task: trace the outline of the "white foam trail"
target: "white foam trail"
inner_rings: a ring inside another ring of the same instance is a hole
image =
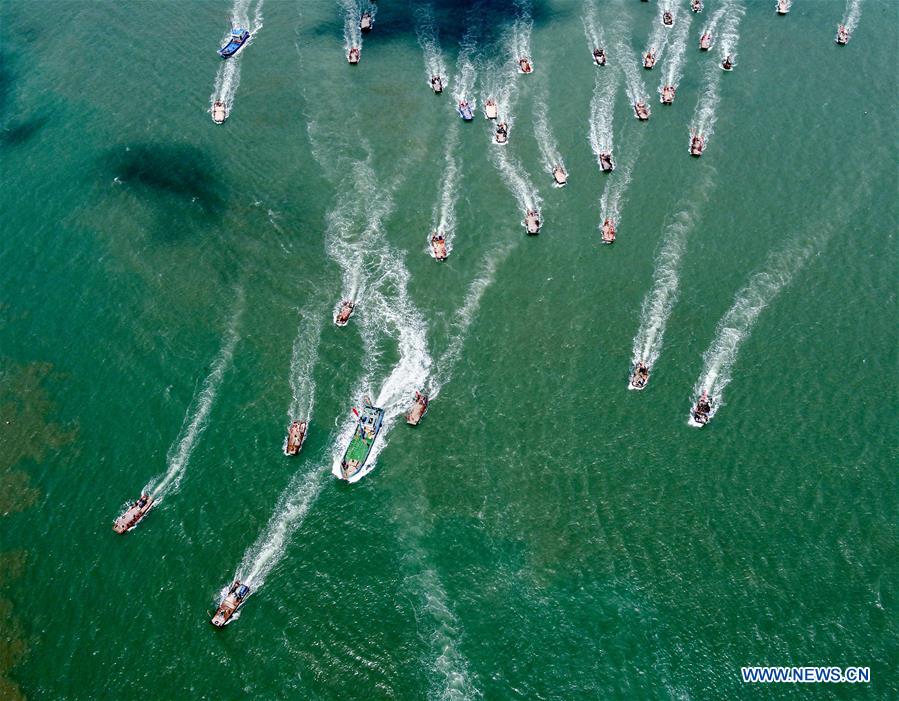
[[[850,34],[853,33],[860,19],[862,0],[847,0],[846,7],[842,23]]]
[[[702,92],[696,106],[691,124],[691,132],[703,136],[706,148],[714,132],[720,98],[720,86],[721,74],[720,63],[709,63],[706,69],[706,74]],[[718,10],[730,10],[725,18],[721,31],[721,38],[720,45],[722,58],[730,53],[735,61],[735,53],[736,43],[739,36],[738,31],[739,23],[744,11],[743,7],[734,3],[729,3]]]
[[[344,8],[344,55],[347,55],[350,49],[354,47],[362,49],[362,34],[359,25],[361,13],[358,3],[354,0],[338,0],[339,4]]]
[[[204,429],[226,370],[230,367],[235,347],[239,339],[239,327],[244,305],[243,291],[239,288],[234,311],[230,320],[223,345],[213,362],[209,375],[205,378],[201,391],[196,395],[187,412],[178,438],[170,448],[167,460],[167,471],[158,483],[151,481],[143,490],[153,497],[157,505],[170,492],[177,489],[186,470],[193,450]]]
[[[675,26],[673,35],[670,42],[671,46],[668,59],[663,68],[663,77],[659,85],[659,93],[666,84],[677,88],[683,75],[683,64],[689,36],[689,29],[692,19],[691,13],[684,13]]]
[[[322,326],[322,314],[313,309],[302,311],[303,319],[293,346],[289,376],[292,398],[288,412],[288,421],[311,419],[316,389],[313,373],[318,356],[317,352]]]
[[[746,8],[741,4],[737,2],[731,2],[728,6],[728,10],[720,31],[720,42],[717,44],[720,48],[720,58],[723,60],[726,56],[730,55],[735,65],[737,58],[736,50],[739,39],[739,25]]]
[[[534,133],[541,155],[541,159],[545,170],[551,174],[556,166],[561,166],[565,168],[564,162],[556,141],[552,133],[548,118],[548,109],[545,86],[541,86],[535,93],[533,101],[534,109]]]
[[[590,0],[584,0],[582,20],[587,41],[591,59],[592,61],[593,49],[605,47],[604,39],[602,29],[598,21],[595,3]]]
[[[613,151],[613,129],[614,101],[618,83],[617,71],[597,72],[591,104],[591,110],[589,128],[589,137],[591,148],[597,160],[598,166],[600,153]]]
[[[621,220],[621,214],[625,201],[624,195],[627,191],[643,140],[643,132],[642,128],[630,142],[632,149],[629,156],[620,168],[616,168],[615,177],[610,177],[603,191],[600,202],[600,210],[601,214],[599,225],[600,230],[605,219],[612,219],[616,225],[616,229],[620,230]]]
[[[248,11],[251,0],[236,0],[231,12],[232,22],[237,25],[247,28],[251,33],[251,37],[239,53],[231,59],[223,60],[217,72],[214,82],[214,88],[209,101],[209,110],[211,114],[214,102],[219,101],[224,103],[226,110],[226,115],[230,116],[237,90],[240,83],[240,70],[242,54],[255,39],[263,24],[262,8],[264,0],[259,0],[256,6],[253,22],[249,20]],[[221,39],[221,45],[225,44],[230,36],[230,28]]]
[[[642,71],[642,57],[634,56],[632,51],[620,40],[616,40],[615,53],[618,58],[618,62],[625,77],[626,90],[631,105],[638,101],[642,101],[648,103],[648,92],[639,73]]]
[[[431,236],[434,231],[444,234],[446,248],[448,255],[452,250],[452,242],[455,235],[456,223],[455,208],[458,197],[460,174],[455,156],[458,143],[458,136],[459,126],[457,120],[452,120],[450,124],[445,142],[445,165],[440,190],[440,197],[434,207],[431,231],[427,232],[427,249],[433,257],[433,250],[430,244]]]
[[[507,187],[516,199],[523,214],[529,210],[535,210],[539,212],[542,201],[539,197],[539,193],[520,163],[508,156],[506,149],[492,149],[491,155],[495,165],[499,170]]]
[[[723,405],[723,394],[732,377],[732,369],[736,361],[741,344],[749,335],[759,315],[775,298],[812,256],[819,252],[830,236],[834,228],[833,223],[822,226],[818,225],[809,236],[793,238],[784,248],[770,254],[762,270],[753,274],[746,285],[737,294],[733,304],[718,324],[715,336],[710,346],[703,356],[703,369],[690,397],[691,408],[696,399],[703,391],[707,391],[711,400],[712,410],[710,417]]]
[[[656,60],[660,61],[663,56],[673,29],[662,25],[662,17],[665,12],[671,12],[675,20],[675,28],[678,23],[678,14],[676,6],[669,2],[664,1],[659,2],[656,20],[653,24],[651,32],[644,51],[644,54],[651,50],[655,50]]]
[[[632,359],[632,367],[642,361],[650,370],[656,362],[661,352],[666,324],[677,298],[679,287],[680,264],[686,249],[688,235],[697,224],[702,205],[708,198],[714,183],[711,171],[706,171],[709,175],[701,180],[686,197],[680,208],[663,232],[662,246],[656,259],[652,287],[642,302],[640,325],[634,339]]]
[[[531,52],[531,37],[533,26],[533,22],[531,14],[531,0],[514,0],[516,11],[516,18],[512,24],[508,42],[508,47],[512,60],[516,64],[521,57],[530,57],[533,65],[534,61]]]
[[[416,32],[418,40],[423,52],[427,84],[430,85],[431,76],[440,76],[445,89],[449,84],[449,77],[443,54],[440,47],[438,32],[434,18],[432,5],[428,4],[419,8],[415,11],[416,23]]]
[[[473,29],[470,27],[460,43],[460,50],[457,60],[457,77],[456,86],[453,92],[454,103],[453,108],[462,100],[468,100],[473,110],[476,106],[473,92],[477,76],[477,70],[473,58],[477,47]]]
[[[717,38],[716,34],[718,25],[722,18],[727,12],[729,10],[730,4],[729,0],[724,0],[720,6],[716,8],[714,12],[709,17],[707,23],[703,26],[701,34],[711,34],[713,44],[717,42]]]

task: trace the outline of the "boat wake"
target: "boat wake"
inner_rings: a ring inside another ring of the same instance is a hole
[[[533,102],[534,108],[534,133],[539,148],[544,169],[551,174],[556,166],[560,166],[567,171],[556,141],[552,133],[548,118],[549,109],[547,104],[546,89],[543,84],[535,93]]]
[[[703,26],[701,34],[707,34],[711,35],[713,43],[717,43],[717,29],[721,20],[729,10],[731,4],[730,0],[724,0],[721,5],[717,7],[713,13],[711,14],[707,23]]]
[[[209,101],[209,112],[212,113],[214,102],[219,101],[225,104],[226,115],[230,115],[238,87],[240,83],[240,63],[243,53],[242,49],[237,56],[221,62],[214,81],[214,88]],[[236,25],[247,28],[251,35],[246,45],[252,44],[263,25],[262,7],[265,0],[258,0],[252,22],[249,18],[249,7],[252,0],[236,0],[231,12],[232,22]],[[230,28],[222,37],[220,45],[226,44],[230,36]]]
[[[511,158],[504,149],[493,149],[492,158],[502,177],[507,187],[516,199],[522,212],[533,210],[539,211],[542,203],[539,193],[520,163]]]
[[[604,152],[613,153],[613,122],[615,95],[618,85],[618,78],[617,71],[604,72],[596,74],[590,113],[589,138],[591,148],[597,160],[597,164],[600,165],[600,154]]]
[[[703,356],[703,367],[690,399],[693,403],[703,391],[707,391],[711,401],[710,419],[723,404],[724,390],[731,381],[732,369],[736,361],[740,347],[751,331],[760,314],[791,281],[807,262],[822,249],[833,232],[835,225],[832,221],[826,224],[816,224],[810,235],[793,239],[787,246],[770,254],[763,268],[751,276],[747,284],[738,292],[732,305],[718,323],[713,341]]]
[[[474,29],[470,27],[461,41],[456,70],[457,75],[456,86],[453,92],[454,103],[453,108],[464,99],[470,102],[473,111],[476,107],[474,89],[477,76],[477,69],[473,58],[477,48]]]
[[[659,2],[656,20],[653,24],[652,30],[648,39],[644,54],[652,50],[655,52],[656,60],[661,61],[668,44],[672,29],[663,25],[662,20],[664,12],[671,12],[675,19],[675,27],[677,26],[679,18],[678,17],[677,7],[669,0],[663,0]]]
[[[739,39],[739,25],[745,11],[745,7],[741,4],[737,2],[731,2],[726,6],[728,11],[724,19],[720,32],[720,39],[718,43],[720,56],[722,60],[729,55],[734,63],[736,63],[736,50]]]
[[[167,459],[167,472],[158,482],[152,480],[143,491],[151,496],[157,506],[166,495],[177,489],[186,470],[193,450],[204,429],[225,373],[230,366],[234,350],[239,338],[239,328],[244,306],[243,290],[239,288],[235,305],[228,327],[223,345],[215,359],[199,393],[195,397],[188,410],[178,438],[169,451]]]
[[[433,258],[434,253],[430,238],[435,231],[444,235],[447,254],[451,253],[456,226],[455,208],[458,197],[460,172],[456,163],[455,152],[458,144],[459,128],[457,120],[452,120],[450,124],[445,142],[445,167],[440,189],[440,199],[435,205],[432,217],[432,224],[431,231],[427,232],[427,250]]]
[[[440,47],[438,32],[433,13],[433,7],[429,3],[415,10],[416,26],[416,35],[423,52],[427,83],[430,87],[431,76],[440,76],[445,89],[449,84],[449,76],[443,54]]]
[[[362,48],[362,33],[359,25],[362,12],[360,8],[360,4],[355,0],[338,0],[344,11],[344,56],[348,54],[351,48]],[[374,9],[367,9],[374,18]]]
[[[673,35],[670,42],[671,46],[668,59],[663,68],[663,77],[659,85],[660,94],[663,87],[667,84],[677,89],[683,74],[683,64],[689,36],[689,30],[692,19],[691,13],[685,13],[679,20],[675,26]]]
[[[634,56],[632,51],[619,38],[616,42],[615,53],[619,58],[621,68],[625,78],[626,90],[631,105],[639,101],[648,103],[649,99],[647,89],[640,76],[640,72],[642,69],[642,60]]]
[[[302,320],[293,346],[289,376],[292,398],[288,412],[288,421],[311,419],[316,389],[313,373],[317,357],[317,352],[322,326],[322,315],[316,309],[306,309],[301,312]]]
[[[631,150],[620,168],[616,168],[616,175],[608,180],[607,184],[603,191],[600,202],[600,219],[599,228],[601,232],[603,222],[607,219],[611,219],[620,230],[621,214],[625,200],[624,196],[631,181],[633,170],[639,155],[643,140],[643,130],[639,130],[637,135],[630,140]]]
[[[710,166],[701,164],[705,171],[696,186],[685,198],[678,211],[663,232],[661,248],[656,259],[652,288],[643,300],[639,328],[634,338],[632,367],[642,361],[651,371],[661,352],[666,324],[677,298],[679,287],[680,264],[687,245],[687,237],[698,223],[702,206],[709,198],[716,179]]]
[[[857,26],[860,18],[861,10],[862,0],[847,0],[846,7],[842,22],[851,36]]]
[[[531,52],[531,37],[533,25],[530,0],[514,0],[516,12],[516,17],[511,26],[508,42],[508,49],[512,60],[516,65],[521,57],[529,57],[533,63]]]
[[[598,20],[595,3],[588,0],[585,0],[583,7],[582,21],[591,59],[595,48],[604,48],[605,44],[602,30]]]

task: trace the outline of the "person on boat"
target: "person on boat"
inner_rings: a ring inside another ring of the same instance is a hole
[[[668,27],[672,26],[674,22],[673,16],[671,12],[665,11],[663,15],[662,21],[665,26]]]
[[[691,0],[691,9],[694,13],[698,13],[702,11],[703,7],[702,0]]]
[[[708,51],[711,45],[712,41],[712,35],[708,33],[704,33],[700,39],[700,50],[704,51]]]
[[[519,60],[519,67],[522,73],[531,73],[533,69],[528,58],[522,56]]]
[[[722,68],[725,70],[730,70],[733,68],[733,64],[732,59],[729,53],[722,62]]]

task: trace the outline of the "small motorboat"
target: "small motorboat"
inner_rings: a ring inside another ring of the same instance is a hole
[[[405,419],[407,423],[412,426],[417,426],[427,412],[429,404],[429,400],[428,396],[420,392],[416,391],[413,405],[406,414]]]
[[[361,49],[357,47],[353,47],[349,50],[347,59],[349,63],[354,65],[359,63],[361,56]]]
[[[600,167],[602,172],[612,172],[615,168],[611,152],[600,152],[599,157],[599,161]]]
[[[675,96],[676,91],[674,87],[670,85],[665,85],[662,89],[660,96],[660,100],[662,104],[669,105],[673,103]]]
[[[611,219],[605,219],[601,228],[601,241],[605,244],[611,244],[615,242],[616,236],[616,230],[614,221]]]
[[[700,39],[699,45],[700,51],[707,51],[711,48],[712,42],[712,35],[708,33],[703,33]]]
[[[335,318],[335,325],[342,327],[346,326],[354,311],[355,305],[355,301],[344,300]]]
[[[662,24],[666,27],[672,27],[674,23],[674,18],[673,13],[669,11],[665,11],[662,16]]]
[[[503,122],[498,124],[496,129],[495,136],[495,143],[499,145],[505,145],[508,140],[508,128],[505,122]]]
[[[702,154],[704,146],[704,137],[694,133],[691,138],[690,147],[689,151],[691,156],[700,157]]]
[[[691,0],[691,11],[695,13],[701,13],[703,9],[703,4],[702,0]]]
[[[594,63],[598,66],[606,66],[606,56],[605,52],[603,48],[599,47],[594,49],[592,53]]]
[[[368,32],[372,30],[373,20],[372,15],[368,12],[364,12],[361,16],[359,24],[359,27],[362,32]]]
[[[533,72],[533,68],[528,58],[526,57],[521,57],[518,61],[519,71],[524,74],[529,74]]]
[[[647,385],[649,378],[649,369],[642,361],[638,361],[633,370],[629,384],[629,389],[638,390],[643,390]]]
[[[641,101],[634,102],[634,107],[635,115],[638,120],[645,121],[649,119],[650,115],[650,110],[648,106],[645,102]]]
[[[472,110],[470,105],[467,100],[463,100],[458,103],[458,111],[461,117],[466,121],[470,121],[473,119],[473,115]]]
[[[776,6],[776,10],[777,14],[781,15],[785,15],[789,12],[791,3],[790,0],[777,0]]]
[[[154,503],[154,499],[147,493],[143,493],[139,499],[133,503],[114,521],[113,530],[119,534],[123,534],[133,529],[146,515],[152,507]]]
[[[228,115],[224,101],[216,100],[213,105],[212,112],[212,120],[217,124],[223,124]]]
[[[432,236],[430,242],[433,257],[438,261],[443,261],[448,257],[448,252],[444,235],[439,232],[435,232]]]
[[[307,427],[307,422],[295,420],[291,424],[288,429],[286,443],[284,449],[285,456],[296,456],[301,450],[306,437]]]
[[[849,32],[845,26],[841,24],[838,26],[838,30],[836,35],[835,40],[838,45],[845,45],[848,43],[850,36]]]
[[[238,27],[234,27],[231,31],[228,42],[218,50],[218,54],[225,59],[233,57],[243,49],[251,38],[251,34],[248,30]]]
[[[433,75],[430,80],[430,85],[435,94],[440,94],[443,90],[443,85],[441,77],[438,75]]]
[[[564,186],[567,182],[567,174],[563,166],[561,164],[554,166],[552,173],[555,182],[559,187]]]
[[[484,108],[485,118],[490,119],[497,119],[498,113],[497,105],[493,99],[487,99]]]
[[[729,54],[722,60],[721,67],[724,71],[729,71],[733,70],[734,64],[732,58],[730,54]]]
[[[538,235],[542,224],[539,217],[539,213],[535,210],[528,210],[526,214],[525,225],[528,235]]]
[[[704,390],[691,412],[691,425],[698,427],[702,427],[708,423],[711,417],[712,410],[711,401],[706,390]]]
[[[656,54],[653,48],[644,55],[643,64],[644,68],[648,70],[653,68],[656,62]]]
[[[212,625],[220,628],[226,625],[232,618],[237,611],[243,604],[251,593],[250,587],[235,580],[232,584],[217,610],[211,621]]]

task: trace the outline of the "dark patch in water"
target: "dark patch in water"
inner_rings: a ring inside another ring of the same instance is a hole
[[[39,132],[44,127],[49,118],[42,116],[38,116],[23,122],[13,123],[4,127],[0,135],[0,143],[9,146],[17,146],[22,144],[29,140]]]
[[[211,159],[204,151],[188,144],[160,144],[140,143],[121,146],[105,157],[109,170],[125,186],[138,191],[142,190],[178,199],[185,205],[195,205],[206,215],[220,217],[224,209],[224,200],[219,194],[221,184]],[[166,210],[166,219],[172,219],[172,212]]]

